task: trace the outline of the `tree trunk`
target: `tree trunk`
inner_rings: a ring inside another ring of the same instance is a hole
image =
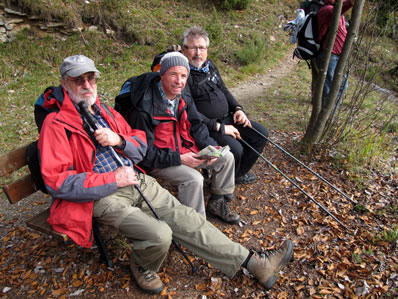
[[[340,19],[342,4],[342,0],[336,1],[332,17],[332,22],[329,29],[330,34],[327,41],[327,46],[324,53],[324,56],[313,94],[312,104],[313,102],[313,108],[308,127],[302,141],[305,151],[311,151],[313,147],[320,139],[325,127],[325,125],[337,101],[338,92],[344,77],[344,70],[350,54],[355,38],[356,38],[361,18],[364,2],[364,0],[356,0],[352,13],[351,23],[347,35],[340,58],[336,67],[335,73],[330,91],[325,101],[325,105],[323,107],[321,102],[323,87],[334,41],[337,33],[339,19]]]
[[[318,69],[313,70],[313,81],[315,78],[315,82],[312,83],[313,88],[312,93],[312,106],[313,104],[310,120],[305,134],[302,141],[303,146],[307,150],[311,150],[313,143],[312,144],[313,135],[316,130],[316,124],[320,113],[322,109],[322,94],[328,66],[332,50],[337,33],[342,7],[342,0],[337,0],[335,3],[330,26],[329,25],[328,35],[326,43],[326,47],[323,51],[323,58],[320,65]],[[313,58],[312,63],[315,62]]]

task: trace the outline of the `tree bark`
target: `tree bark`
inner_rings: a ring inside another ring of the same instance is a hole
[[[354,41],[357,35],[362,13],[364,2],[364,0],[356,0],[352,13],[351,21],[341,55],[336,68],[331,88],[323,106],[321,102],[323,87],[334,41],[337,33],[339,19],[340,19],[342,4],[342,0],[336,1],[332,17],[332,22],[329,30],[332,34],[328,37],[327,44],[325,51],[325,55],[320,68],[319,77],[316,82],[312,100],[313,108],[310,120],[305,134],[302,140],[302,144],[306,151],[311,151],[314,145],[321,140],[320,138],[325,128],[325,125],[337,101],[337,95],[344,77],[344,70],[351,52]]]
[[[313,74],[313,79],[317,80],[312,84],[313,88],[312,97],[312,110],[310,120],[305,134],[302,141],[302,144],[306,150],[311,150],[312,146],[313,135],[316,130],[316,124],[320,113],[322,109],[322,95],[323,89],[328,67],[329,62],[332,50],[337,33],[340,18],[342,9],[342,0],[337,0],[335,3],[330,26],[329,25],[328,35],[326,43],[326,47],[323,51],[323,58],[319,67]]]

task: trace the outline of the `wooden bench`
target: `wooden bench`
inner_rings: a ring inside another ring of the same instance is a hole
[[[41,192],[37,188],[30,173],[23,177],[3,186],[4,192],[9,200],[10,204],[14,204],[34,193],[38,191]],[[26,152],[28,145],[25,145],[0,156],[0,173],[1,177],[9,175],[27,165]],[[26,220],[26,225],[31,228],[45,234],[50,235],[65,242],[71,239],[65,234],[59,233],[53,230],[51,226],[47,221],[50,211],[49,207],[31,218]],[[109,255],[104,241],[101,235],[97,223],[93,221],[93,227],[94,239],[97,245],[103,260],[108,267],[113,267],[113,262]]]

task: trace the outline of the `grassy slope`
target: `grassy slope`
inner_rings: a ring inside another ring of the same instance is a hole
[[[115,10],[129,12],[136,20],[138,41],[126,43],[120,40],[113,40],[103,34],[84,31],[82,36],[78,33],[61,39],[53,36],[40,37],[33,32],[26,32],[18,36],[17,40],[0,46],[0,66],[2,70],[0,77],[2,88],[0,92],[1,137],[2,145],[1,152],[5,152],[29,141],[37,136],[36,129],[33,118],[33,104],[47,86],[59,84],[59,65],[66,56],[81,53],[94,59],[102,74],[98,93],[112,105],[123,81],[130,77],[150,70],[150,65],[155,54],[172,44],[178,43],[185,28],[194,25],[199,25],[207,29],[213,37],[209,55],[218,63],[225,76],[225,80],[231,84],[256,72],[261,72],[271,64],[276,62],[286,51],[286,35],[279,26],[287,19],[280,21],[280,15],[290,19],[296,1],[287,1],[282,5],[273,1],[254,1],[246,11],[226,11],[217,10],[207,1],[153,1],[120,1]],[[264,39],[265,50],[262,58],[258,63],[242,66],[237,58],[243,46],[249,43],[253,34]],[[142,40],[143,35],[147,40]]]

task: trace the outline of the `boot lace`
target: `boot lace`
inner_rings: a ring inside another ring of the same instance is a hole
[[[155,274],[151,271],[140,266],[138,266],[138,271],[144,278],[147,282],[151,281],[157,278]]]
[[[228,216],[230,215],[230,211],[228,205],[224,202],[226,201],[222,201],[221,208],[222,215]]]
[[[253,253],[257,253],[257,254],[261,260],[263,258],[269,259],[273,256],[278,252],[278,249],[266,250],[263,248],[260,249],[262,250],[258,250],[257,248],[252,247],[251,250]]]

